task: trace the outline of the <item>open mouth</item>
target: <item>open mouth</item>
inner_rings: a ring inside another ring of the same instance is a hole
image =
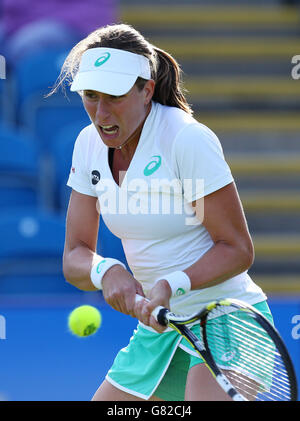
[[[99,126],[101,133],[105,134],[106,135],[114,135],[118,133],[119,127],[115,125],[107,125],[105,126]]]

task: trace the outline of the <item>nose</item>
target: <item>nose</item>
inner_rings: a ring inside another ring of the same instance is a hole
[[[96,123],[100,125],[103,124],[109,120],[110,114],[107,102],[106,103],[105,98],[100,98],[100,96],[97,102],[95,120],[96,118]]]

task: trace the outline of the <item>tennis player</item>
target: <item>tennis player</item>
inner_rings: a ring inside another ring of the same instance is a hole
[[[137,31],[129,25],[120,24],[103,27],[93,32],[73,48],[64,64],[58,86],[71,80],[71,90],[80,94],[91,124],[80,132],[74,147],[72,169],[67,183],[72,189],[67,216],[63,269],[66,280],[81,290],[102,290],[106,302],[114,309],[139,319],[139,323],[127,347],[118,353],[104,381],[94,395],[93,400],[129,401],[134,400],[223,400],[230,399],[217,384],[201,359],[175,331],[162,328],[150,314],[158,304],[170,308],[173,312],[187,314],[196,311],[212,300],[227,297],[241,299],[255,306],[271,319],[265,295],[246,273],[253,262],[254,252],[243,211],[231,172],[224,158],[219,140],[209,128],[194,119],[181,87],[181,70],[174,58],[164,51],[152,45]],[[121,238],[130,271],[119,261],[109,256],[99,256],[96,251],[99,216],[99,209],[106,224],[113,234]],[[135,303],[136,293],[148,299]]]

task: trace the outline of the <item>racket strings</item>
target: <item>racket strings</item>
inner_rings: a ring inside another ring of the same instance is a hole
[[[260,389],[258,386],[262,383],[267,389],[270,385],[265,386],[266,380],[272,378],[275,372],[278,372],[278,367],[276,366],[278,358],[281,355],[274,351],[274,347],[270,349],[267,347],[259,349],[259,348],[253,350],[252,346],[247,349],[245,346],[241,347],[244,357],[244,361],[240,362],[238,366],[243,366],[243,370],[248,369],[249,376],[257,383],[255,392]],[[278,385],[274,384],[273,389],[273,399],[275,396],[277,400],[281,393],[287,392],[289,395],[289,388],[288,379],[284,372],[283,375],[278,378],[280,385],[280,389],[278,392]],[[264,368],[263,377],[260,372],[262,364]],[[270,359],[269,355],[272,355],[272,358]],[[247,384],[244,378],[245,384]],[[280,365],[279,370],[280,372]]]
[[[271,376],[272,378],[273,372],[273,358],[271,358],[272,364],[271,369],[267,367],[269,367],[267,361],[271,359],[267,357],[270,350],[266,347],[258,350],[258,345],[255,350],[248,341],[247,345],[245,344],[239,348],[239,361],[238,365],[235,360],[230,365],[231,370],[230,374],[231,378],[235,378],[235,383],[239,383],[239,386],[243,385],[247,390],[248,395],[249,393],[249,388],[253,385],[253,392],[257,395],[258,386],[266,377],[260,379],[261,374],[260,371],[262,370],[257,368],[258,362],[260,365],[264,364],[264,375]],[[239,335],[236,335],[236,339],[243,344],[244,338]],[[275,393],[277,398],[279,393]],[[257,342],[257,334],[255,339]],[[239,380],[241,376],[242,381]],[[272,353],[273,351],[272,347],[271,349]],[[258,378],[258,382],[253,380],[257,380]],[[252,379],[250,382],[249,379]],[[228,350],[228,343],[227,348]]]
[[[289,378],[283,359],[274,342],[267,332],[249,312],[221,306],[211,311],[208,317],[206,328],[206,334],[209,348],[217,365],[228,378],[239,393],[246,397],[249,400],[290,400],[290,396],[291,392]]]

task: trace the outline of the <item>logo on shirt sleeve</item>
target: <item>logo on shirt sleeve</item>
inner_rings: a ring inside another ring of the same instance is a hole
[[[92,184],[95,185],[100,181],[100,175],[99,171],[95,170],[93,170],[91,174],[92,175],[91,178]]]

